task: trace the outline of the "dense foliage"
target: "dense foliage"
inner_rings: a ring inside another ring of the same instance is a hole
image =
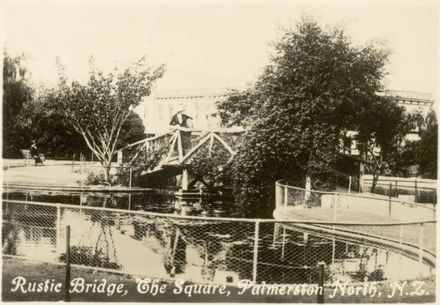
[[[366,173],[374,175],[371,190],[373,192],[380,176],[385,174],[390,175],[394,174],[398,171],[397,166],[400,152],[404,143],[404,139],[413,126],[411,116],[408,116],[402,106],[397,105],[397,101],[379,96],[371,101],[358,111],[357,122],[354,126],[354,130],[359,131],[355,138],[359,144],[360,157],[365,161],[366,169]]]
[[[194,155],[187,163],[187,167],[194,180],[202,181],[209,188],[213,188],[217,185],[221,185],[222,187],[231,186],[232,178],[232,170],[231,155],[219,142],[215,141],[210,149],[209,147],[205,146],[198,150]]]
[[[279,179],[287,179],[304,183],[305,174],[311,176],[313,184],[325,187],[335,163],[342,150],[344,136],[349,129],[358,131],[357,140],[363,143],[362,149],[367,162],[372,165],[371,149],[376,147],[384,152],[388,152],[388,139],[393,146],[397,131],[402,130],[399,126],[403,117],[403,110],[390,98],[378,93],[384,91],[382,84],[388,52],[379,46],[369,45],[359,47],[352,44],[341,29],[323,30],[314,20],[302,20],[293,31],[286,32],[282,39],[275,46],[275,54],[254,87],[247,92],[233,95],[220,105],[221,115],[225,125],[233,125],[238,121],[244,122],[248,129],[242,140],[234,163],[235,175],[235,189],[238,200],[243,205],[266,208],[272,200],[268,200],[273,191],[274,182]]]
[[[396,153],[389,157],[387,163],[389,166],[386,171],[387,175],[404,177],[419,176],[426,178],[436,179],[437,175],[437,149],[438,145],[437,136],[438,130],[435,112],[432,109],[426,116],[419,111],[410,114],[405,122],[410,124],[412,128],[411,135],[418,135],[419,139],[410,138],[406,137],[403,144],[399,147]]]
[[[19,153],[19,149],[29,147],[32,136],[31,132],[32,128],[22,113],[27,104],[31,101],[34,93],[27,80],[27,69],[22,65],[23,56],[15,57],[11,57],[6,53],[4,53],[3,64],[3,111],[2,115],[3,123],[3,137],[2,141],[3,149],[3,157],[17,157]]]
[[[437,179],[437,175],[438,141],[438,125],[434,110],[428,116],[426,120],[426,127],[421,130],[421,139],[418,143],[417,152],[417,163],[420,167],[420,171],[423,177],[434,179]]]
[[[130,175],[132,175],[132,185],[139,184],[139,179],[140,174],[145,171],[154,169],[165,156],[169,149],[169,145],[164,145],[158,149],[153,151],[149,151],[145,150],[142,145],[138,145],[133,147],[125,149],[123,153],[123,166],[117,169],[117,174],[118,182],[122,185],[129,186],[130,180]],[[166,181],[158,181],[161,186]]]

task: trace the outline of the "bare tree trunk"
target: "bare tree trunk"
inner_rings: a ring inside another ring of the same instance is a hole
[[[372,193],[374,192],[376,187],[379,180],[380,175],[382,175],[384,171],[383,168],[384,167],[378,167],[380,168],[373,169],[372,174],[373,177],[372,184],[370,192]]]
[[[102,162],[104,173],[104,177],[105,181],[111,185],[110,177],[111,161],[111,160],[109,161],[104,161]]]

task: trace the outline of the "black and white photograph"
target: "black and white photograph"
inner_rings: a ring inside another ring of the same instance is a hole
[[[2,84],[2,243],[1,302],[279,303],[418,303],[436,303],[436,253],[439,67],[439,1],[265,1],[261,0],[221,1],[74,0],[8,1],[1,2]]]

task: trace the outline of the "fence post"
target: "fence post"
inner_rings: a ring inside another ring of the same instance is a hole
[[[320,304],[324,304],[324,288],[325,276],[324,272],[325,262],[318,262],[318,286],[317,303]]]
[[[415,179],[415,201],[417,204],[418,200],[418,190],[417,183],[417,179]]]
[[[287,185],[284,185],[284,206],[285,208],[288,204],[288,190]]]
[[[56,228],[56,253],[58,254],[61,249],[60,241],[61,239],[61,214],[60,207],[57,203],[57,211]]]
[[[281,185],[277,182],[275,185],[275,191],[276,208],[281,208],[283,206],[282,197],[282,190]]]
[[[307,175],[306,174],[305,190],[306,188],[305,194],[304,201],[306,201],[310,198],[311,192],[311,177]]]
[[[338,195],[335,191],[334,195],[333,210],[333,221],[336,222],[337,218],[337,207],[338,199]]]
[[[395,197],[399,198],[398,197],[398,183],[396,179],[395,184]]]
[[[278,238],[279,234],[279,224],[275,223],[274,224],[274,229],[273,238],[272,247],[275,247],[277,238]]]
[[[72,167],[71,172],[74,172],[75,156],[75,152],[73,155]]]
[[[352,180],[352,176],[349,176],[349,182],[348,189],[348,193],[351,193],[351,188]]]
[[[129,176],[130,174],[129,179],[129,188],[133,187],[132,186],[132,168],[130,165]]]
[[[259,220],[256,220],[255,224],[254,243],[253,263],[253,283],[256,284],[257,276],[257,272],[258,256],[258,252],[259,234]]]
[[[285,227],[283,227],[282,240],[281,258],[281,261],[284,261],[285,253],[285,245],[286,231]]]
[[[391,217],[391,213],[392,199],[392,185],[390,181],[389,190],[389,217]]]
[[[401,278],[401,271],[403,267],[402,264],[402,253],[403,233],[402,215],[402,206],[401,208],[400,226],[399,249],[400,249],[399,254],[399,266],[398,279],[400,282]]]
[[[70,302],[70,253],[70,225],[66,225],[66,256],[65,275],[65,288],[64,301],[66,302]]]
[[[420,228],[419,245],[419,262],[423,263],[423,253],[424,249],[423,248],[424,230],[424,223],[420,223]]]

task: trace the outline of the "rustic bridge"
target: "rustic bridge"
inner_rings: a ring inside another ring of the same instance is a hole
[[[190,182],[190,174],[187,168],[196,154],[201,152],[210,155],[218,145],[229,154],[229,161],[232,159],[236,152],[234,148],[237,140],[244,130],[240,128],[232,129],[205,130],[193,129],[177,126],[173,126],[173,129],[163,134],[141,140],[131,144],[118,151],[118,163],[122,163],[123,153],[128,149],[136,147],[140,150],[144,150],[152,154],[161,150],[160,159],[156,166],[147,170],[142,171],[140,175],[148,175],[153,176],[157,174],[172,176],[182,175],[181,182],[181,189],[185,191],[194,181]],[[133,160],[138,155],[133,155]]]

